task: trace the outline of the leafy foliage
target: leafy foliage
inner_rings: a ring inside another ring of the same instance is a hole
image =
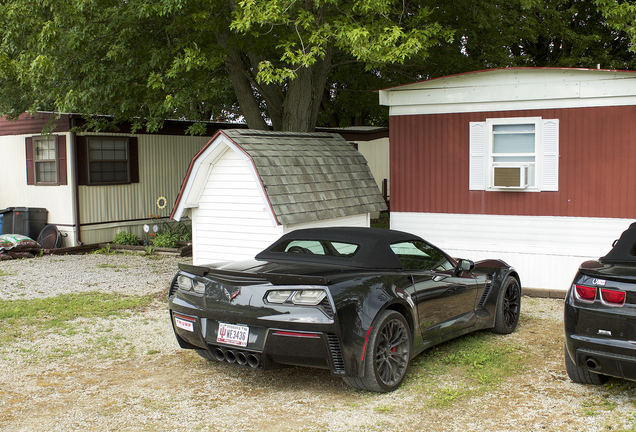
[[[603,17],[613,29],[619,32],[624,32],[629,40],[629,50],[636,53],[636,4],[632,1],[600,0],[595,0],[595,3],[603,15]]]
[[[153,243],[155,247],[173,248],[177,246],[177,241],[190,241],[192,238],[191,226],[180,222],[175,224],[164,223],[161,230],[154,236]]]
[[[317,0],[309,1],[279,0],[226,2],[218,0],[179,0],[119,2],[108,0],[66,2],[18,0],[9,0],[0,4],[0,23],[4,31],[0,46],[0,111],[14,117],[27,110],[47,110],[107,114],[118,120],[132,120],[137,128],[157,131],[166,117],[205,120],[238,112],[238,106],[251,128],[267,128],[267,118],[277,130],[310,130],[314,127],[328,74],[334,65],[331,60],[334,53],[342,53],[350,61],[359,61],[374,65],[403,61],[411,57],[425,55],[428,49],[442,39],[448,39],[451,33],[427,18],[431,11],[416,2],[396,2],[392,0]],[[200,126],[190,132],[202,132]]]
[[[463,3],[438,0],[240,0],[233,3],[219,0],[137,0],[129,3],[110,0],[79,0],[72,2],[9,0],[0,2],[0,24],[4,31],[0,43],[0,113],[14,118],[23,112],[39,110],[112,115],[113,122],[131,120],[135,130],[157,131],[167,117],[203,121],[220,118],[236,121],[243,118],[251,129],[310,131],[316,126],[387,125],[388,112],[379,106],[373,90],[417,80],[494,67],[524,66],[634,68],[635,12],[634,2],[609,0],[472,0]],[[97,131],[109,125],[99,119],[90,119],[86,127]],[[189,128],[192,135],[206,131],[202,123]]]
[[[121,231],[116,234],[113,240],[113,243],[119,245],[130,245],[139,246],[139,237],[136,235],[125,231]]]
[[[497,67],[575,67],[596,68],[599,63],[604,68],[629,69],[635,67],[634,57],[629,51],[628,39],[625,34],[610,27],[598,9],[594,0],[472,0],[469,10],[463,3],[430,0],[426,4],[435,11],[431,18],[451,27],[457,36],[452,44],[441,44],[429,53],[437,62],[429,66],[429,76],[438,76]]]

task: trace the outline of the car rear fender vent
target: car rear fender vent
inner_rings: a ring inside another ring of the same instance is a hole
[[[334,312],[330,301],[328,297],[326,296],[319,304],[319,305],[328,316],[329,318],[333,318],[334,316]]]
[[[334,369],[334,373],[339,374],[345,374],[345,369],[344,360],[341,347],[339,340],[337,336],[333,334],[327,334],[327,337]]]
[[[176,276],[172,281],[170,286],[168,296],[169,298],[173,296],[176,292],[178,289],[178,284]]]
[[[487,278],[485,288],[479,302],[478,307],[484,307],[490,292],[492,289],[494,279],[494,275],[488,275]]]

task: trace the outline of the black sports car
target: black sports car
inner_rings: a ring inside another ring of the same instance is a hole
[[[201,266],[181,265],[169,289],[169,308],[175,334],[181,348],[194,349],[204,358],[259,369],[295,365],[325,368],[355,388],[383,392],[395,390],[404,379],[410,359],[428,347],[476,330],[489,329],[499,333],[510,333],[516,328],[520,311],[521,284],[516,271],[501,260],[490,260],[474,263],[468,260],[456,260],[418,236],[394,230],[367,228],[338,227],[298,230],[287,234],[256,256],[254,260]]]
[[[632,380],[636,380],[636,223],[633,223],[614,244],[610,252],[596,261],[587,261],[581,264],[566,297],[564,311],[565,348],[565,363],[567,372],[571,380],[578,383],[601,384],[610,376]]]

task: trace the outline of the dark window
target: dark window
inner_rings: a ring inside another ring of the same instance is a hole
[[[126,183],[130,182],[129,169],[130,162],[128,140],[127,138],[98,138],[88,137],[88,144],[89,174],[89,184],[108,183]]]
[[[297,253],[306,254],[320,255],[344,257],[352,257],[357,251],[359,246],[354,244],[323,240],[292,240],[279,244],[273,252]]]
[[[77,135],[76,140],[76,147],[78,166],[78,185],[101,185],[116,184],[139,183],[138,139],[133,136],[126,137],[118,136],[87,136]]]
[[[444,253],[432,246],[424,242],[418,241],[409,241],[392,244],[390,247],[402,264],[404,270],[420,270],[424,271],[429,270],[440,271],[451,270],[453,267],[452,263],[448,260]]]
[[[48,136],[26,137],[27,185],[67,185],[66,170],[66,141],[65,136],[49,135]]]

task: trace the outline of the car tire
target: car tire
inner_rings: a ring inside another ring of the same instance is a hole
[[[201,349],[196,349],[195,351],[203,358],[207,360],[212,361],[219,362],[209,350]]]
[[[521,288],[518,280],[512,276],[508,276],[504,281],[499,292],[496,309],[495,324],[492,331],[501,334],[508,334],[513,332],[517,326],[520,314]]]
[[[396,311],[386,310],[379,315],[372,327],[368,338],[365,356],[365,376],[360,378],[345,377],[344,381],[348,384],[359,389],[378,392],[389,392],[398,388],[405,378],[410,359],[412,347],[412,337],[410,329],[403,315]]]
[[[569,354],[566,347],[564,353],[566,370],[569,377],[573,382],[577,383],[586,384],[601,385],[605,383],[608,378],[607,376],[591,372],[587,369],[579,367],[574,363]]]

